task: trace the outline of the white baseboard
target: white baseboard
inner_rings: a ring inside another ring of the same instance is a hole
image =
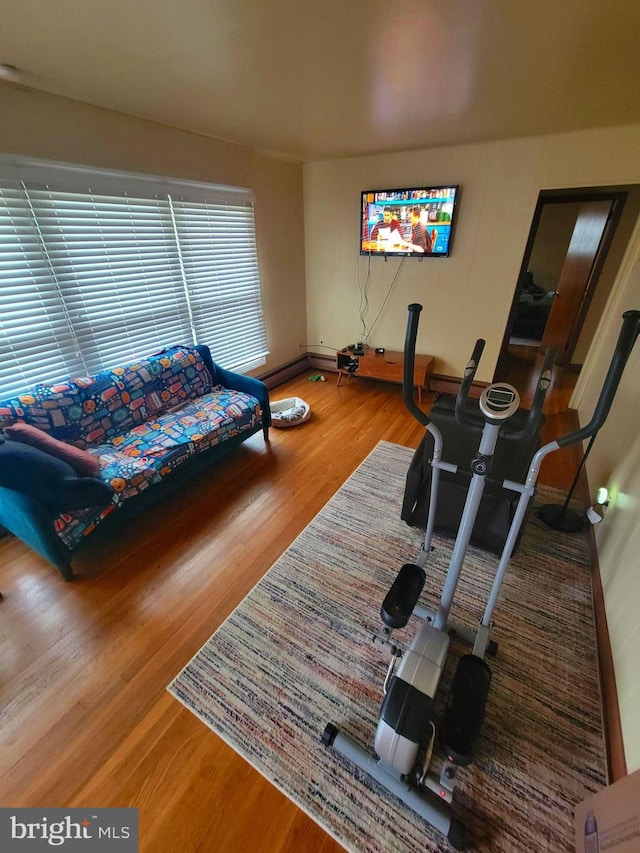
[[[308,363],[310,367],[324,371],[337,372],[336,357],[337,356],[333,355],[308,352],[310,353],[307,353]]]
[[[284,364],[265,374],[258,376],[267,386],[269,390],[302,373],[310,367],[308,356],[306,353],[293,360]]]

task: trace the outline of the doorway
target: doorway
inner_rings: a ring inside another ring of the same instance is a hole
[[[563,389],[563,405],[567,403],[577,379],[583,359],[591,341],[581,339],[606,258],[627,196],[626,192],[617,190],[576,190],[541,193],[534,214],[496,369],[496,379],[505,380],[505,375],[518,375],[521,383],[534,388],[543,353],[551,346],[556,352],[555,387]],[[595,327],[592,316],[583,337],[589,338]]]

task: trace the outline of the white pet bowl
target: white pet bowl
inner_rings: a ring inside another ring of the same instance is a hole
[[[308,420],[311,415],[310,405],[299,397],[296,397],[271,402],[270,407],[272,422],[272,426],[279,428],[286,428],[298,425]]]

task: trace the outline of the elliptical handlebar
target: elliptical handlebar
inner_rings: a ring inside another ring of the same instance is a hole
[[[640,310],[628,310],[622,315],[623,321],[612,359],[600,395],[590,422],[584,427],[568,434],[556,440],[558,447],[564,447],[590,437],[596,433],[604,423],[607,417],[618,387],[621,377],[636,340],[640,331]]]
[[[414,302],[408,306],[409,313],[405,337],[403,365],[403,400],[407,409],[422,426],[426,427],[430,422],[429,417],[418,407],[413,398],[415,351],[419,316],[423,306]]]
[[[506,421],[502,434],[507,440],[527,440],[533,436],[538,427],[546,395],[551,383],[552,370],[556,354],[554,348],[547,350],[532,402],[531,408],[524,426],[518,430],[512,430]],[[459,426],[478,432],[482,432],[482,425],[466,414],[466,406],[479,361],[485,346],[485,339],[478,339],[470,359],[465,369],[464,377],[457,394],[455,406],[455,419]]]
[[[465,409],[469,394],[486,341],[483,339],[478,339],[476,343],[470,359],[465,368],[464,377],[457,394],[455,406],[455,419],[458,425],[478,432],[482,430],[482,426],[466,415]]]
[[[627,362],[640,331],[640,309],[624,311],[622,325],[611,363],[591,420],[587,425],[555,440],[558,447],[563,447],[591,437],[599,430],[606,420]],[[421,304],[413,303],[408,306],[409,313],[404,346],[403,377],[403,400],[406,407],[421,425],[426,427],[431,420],[416,404],[413,398],[413,388],[415,357],[415,349]],[[528,418],[523,429],[517,432],[505,431],[505,437],[511,440],[530,437],[536,430],[551,379],[552,366],[555,360],[555,350],[549,349],[546,354]],[[484,339],[477,339],[470,361],[465,368],[465,374],[456,398],[455,411],[456,422],[461,426],[478,431],[482,427],[466,415],[465,406],[485,344]]]
[[[547,392],[551,384],[553,367],[556,356],[556,352],[555,348],[549,348],[546,352],[545,357],[537,383],[529,414],[526,422],[522,429],[517,431],[510,431],[507,424],[504,433],[504,437],[509,440],[527,440],[533,436],[538,428]]]

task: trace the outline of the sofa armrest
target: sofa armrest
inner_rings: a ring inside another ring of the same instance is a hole
[[[111,486],[97,477],[78,476],[72,467],[64,460],[32,445],[13,440],[0,438],[0,486],[19,492],[33,498],[41,505],[50,511],[56,513],[109,504],[113,498],[114,492]]]
[[[71,554],[55,533],[54,524],[55,513],[48,509],[33,497],[8,487],[0,486],[0,524],[44,558],[57,567],[64,579],[68,581],[74,579],[71,567]]]
[[[262,422],[266,438],[268,429],[271,425],[271,416],[269,394],[266,384],[259,379],[225,369],[213,361],[208,347],[204,345],[197,345],[196,348],[201,355],[212,376],[214,383],[222,385],[227,388],[250,394],[258,399],[263,413]]]

